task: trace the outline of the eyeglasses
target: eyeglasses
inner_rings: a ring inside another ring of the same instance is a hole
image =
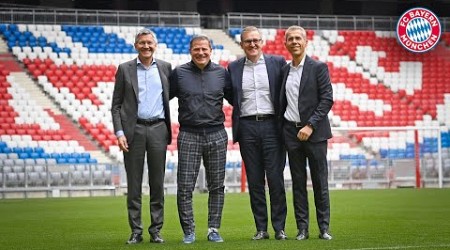
[[[247,45],[249,45],[253,43],[256,44],[262,41],[262,39],[249,39],[247,40],[243,40],[243,43]]]

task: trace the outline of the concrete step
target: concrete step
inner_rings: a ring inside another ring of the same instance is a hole
[[[30,94],[31,99],[35,100],[37,105],[41,106],[42,108],[50,110],[55,114],[61,114],[60,110],[49,97],[44,92],[32,79],[27,73],[23,72],[12,72],[10,75],[14,76],[15,81]]]
[[[9,52],[8,51],[8,47],[6,41],[4,39],[0,39],[0,54],[5,53]]]
[[[243,56],[244,54],[238,43],[235,42],[231,37],[226,34],[226,32],[220,29],[203,29],[202,32],[210,38],[212,39],[215,44],[219,44],[223,45],[225,49],[229,50],[231,55],[236,55],[238,58]]]
[[[97,159],[98,163],[103,164],[107,163],[111,163],[112,162],[111,158],[104,153],[104,151],[100,150],[90,150],[89,152],[91,155],[91,157]]]

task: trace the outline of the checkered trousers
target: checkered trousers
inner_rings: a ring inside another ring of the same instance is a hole
[[[208,191],[209,191],[208,208],[208,227],[220,228],[224,199],[224,183],[225,173],[226,153],[228,138],[226,131],[223,129],[216,132],[206,133],[193,133],[184,131],[180,131],[178,138],[178,159],[177,182],[177,201],[180,223],[184,233],[186,234],[195,232],[192,198],[202,159],[204,165]]]

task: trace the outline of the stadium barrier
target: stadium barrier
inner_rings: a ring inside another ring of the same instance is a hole
[[[447,127],[431,126],[409,126],[407,127],[333,127],[334,138],[330,142],[330,147],[328,152],[329,172],[329,184],[331,189],[360,189],[409,187],[416,188],[441,188],[450,186],[450,147],[448,143]],[[227,192],[241,192],[246,190],[245,172],[242,168],[242,162],[235,162],[227,161],[225,183]],[[168,159],[165,184],[166,193],[176,194],[176,162],[172,162]],[[206,189],[206,182],[202,165],[199,175],[196,190],[203,193]],[[290,189],[292,185],[288,161],[287,161],[284,175],[286,188]],[[124,169],[121,167],[121,187],[126,188],[126,177]],[[147,171],[144,175],[143,187],[148,193],[147,179]],[[344,141],[339,138],[352,138]],[[310,180],[307,184],[312,188]],[[441,136],[445,135],[445,141]]]
[[[24,165],[2,166],[0,173],[0,198],[22,198],[45,197],[66,197],[89,196],[104,196],[115,195],[116,187],[119,183],[119,172],[116,166],[101,164],[57,164],[53,165]]]
[[[0,23],[29,24],[61,24],[84,25],[102,25],[133,26],[168,26],[191,27],[200,27],[200,14],[193,12],[175,12],[153,11],[124,11],[102,10],[72,9],[53,8],[51,9],[46,8],[0,7]]]
[[[329,155],[330,165],[330,176],[331,184],[338,188],[347,185],[368,188],[376,187],[375,182],[381,187],[414,187],[418,188],[425,187],[444,187],[450,185],[450,147],[448,143],[448,128],[444,126],[407,126],[403,127],[353,127],[349,128],[337,127],[332,128],[335,137],[342,135],[353,140],[348,142],[361,150],[359,154],[345,155],[345,147],[340,150],[334,150],[332,154],[339,154],[339,161],[334,155]],[[338,182],[337,179],[344,179]]]
[[[432,187],[441,188],[450,186],[450,155],[449,136],[447,127],[432,126],[412,127],[333,127],[334,136],[331,140],[328,154],[329,168],[329,184],[331,189],[349,189],[394,188],[402,187],[425,188]],[[2,166],[0,173],[0,198],[63,197],[107,195],[121,195],[126,193],[126,175],[122,163],[110,164],[59,164],[12,166]],[[228,161],[226,167],[226,173],[225,184],[227,192],[242,192],[243,176],[242,162]],[[176,174],[177,166],[176,159],[168,158],[166,168],[165,188],[167,194],[176,194]],[[200,170],[196,189],[199,193],[206,191],[206,183],[203,165]],[[286,188],[290,189],[292,185],[289,168],[289,162],[287,161],[284,175]],[[145,166],[143,186],[144,192],[148,192],[148,174]],[[311,181],[307,183],[311,188]]]
[[[308,15],[257,13],[242,13],[230,12],[225,15],[219,16],[201,16],[196,12],[145,11],[130,11],[96,10],[80,9],[46,8],[0,7],[0,23],[31,24],[62,24],[85,25],[152,26],[204,27],[225,29],[236,28],[241,28],[250,25],[267,28],[284,28],[294,25],[300,25],[307,29],[316,30],[364,30],[395,31],[398,17],[386,16],[354,16],[332,15]],[[450,31],[450,17],[439,17],[443,33]]]
[[[398,17],[388,16],[355,16],[333,15],[308,15],[304,14],[300,15],[290,14],[242,13],[237,13],[231,12],[226,14],[227,23],[225,24],[227,28],[242,28],[246,26],[254,26],[268,28],[274,28],[278,29],[282,28],[286,28],[292,25],[300,25],[306,29],[311,30],[360,30],[395,31],[398,20]],[[450,31],[450,17],[440,17],[442,31]]]

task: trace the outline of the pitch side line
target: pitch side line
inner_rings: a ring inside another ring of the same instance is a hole
[[[448,245],[427,245],[409,246],[402,246],[384,247],[376,247],[364,248],[346,249],[340,249],[343,250],[388,250],[403,249],[407,249],[424,248],[428,248],[426,249],[433,248],[449,248],[450,246],[450,244],[446,244]]]

